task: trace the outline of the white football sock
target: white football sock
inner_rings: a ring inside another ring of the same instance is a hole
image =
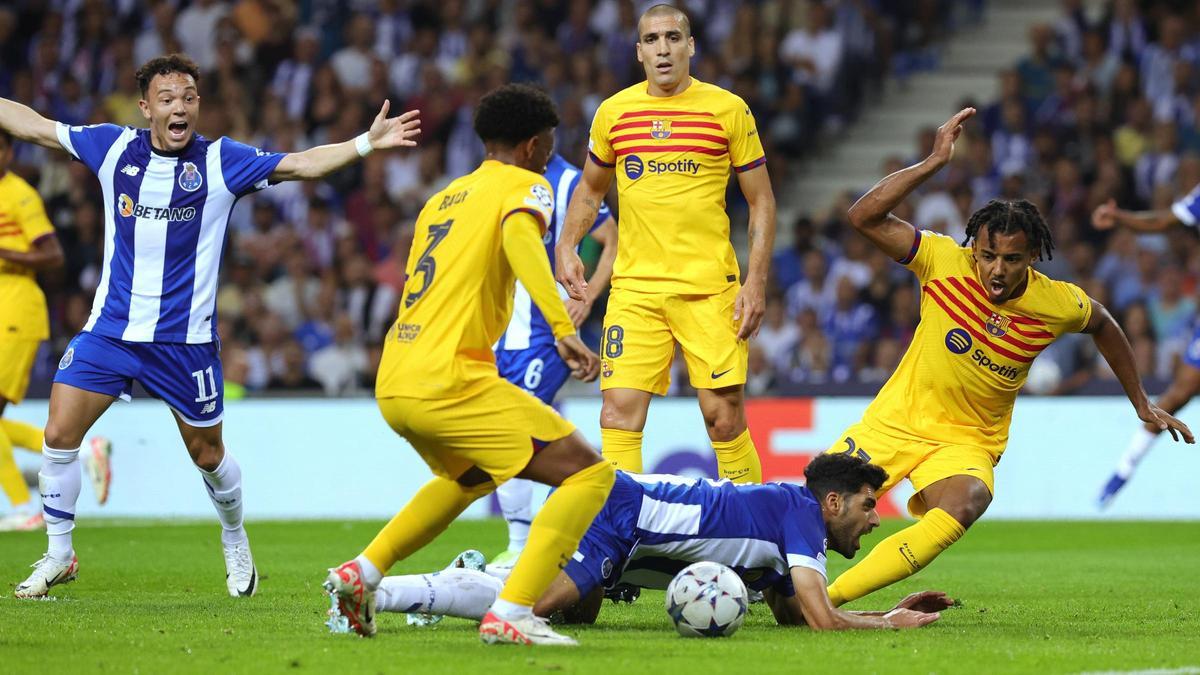
[[[247,542],[247,536],[243,526],[243,504],[240,466],[226,449],[223,459],[216,469],[211,472],[199,469],[211,500],[215,507],[222,526],[222,543],[226,546]]]
[[[508,551],[518,552],[522,551],[528,538],[532,516],[532,497],[533,485],[531,481],[522,479],[511,479],[498,487],[496,493],[503,516],[507,522],[509,533]]]
[[[501,581],[487,574],[472,569],[452,569],[432,574],[385,577],[377,589],[376,606],[378,611],[415,613],[419,612],[480,620],[496,600],[503,585]]]
[[[382,572],[364,555],[361,554],[354,559],[359,564],[362,574],[364,584],[371,590],[377,589],[384,578]]]
[[[497,598],[490,608],[493,613],[502,618],[510,621],[523,619],[532,616],[532,606],[519,605],[519,604],[504,600]]]
[[[1132,437],[1125,453],[1120,460],[1116,469],[1116,474],[1123,479],[1128,480],[1133,474],[1137,466],[1152,447],[1158,436],[1155,432],[1147,431],[1144,427],[1140,427]]]
[[[51,448],[43,443],[43,463],[38,475],[40,492],[48,537],[48,554],[58,561],[69,561],[73,555],[72,532],[75,525],[76,504],[81,490],[81,473],[78,458],[79,448],[64,450]]]

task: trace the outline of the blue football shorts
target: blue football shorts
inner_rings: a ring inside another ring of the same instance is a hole
[[[153,396],[164,401],[191,427],[209,427],[221,422],[223,414],[223,376],[217,341],[201,344],[129,342],[83,331],[71,341],[61,359],[54,381],[88,391],[120,398],[127,401],[132,399],[132,384],[136,380]]]

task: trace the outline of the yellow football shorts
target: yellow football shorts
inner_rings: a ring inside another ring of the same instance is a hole
[[[383,416],[394,431],[408,440],[435,474],[454,481],[472,467],[477,466],[491,476],[497,486],[514,477],[527,467],[535,450],[571,434],[576,429],[552,408],[514,385],[498,377],[493,381],[463,397],[430,400],[399,397],[380,398],[377,402]]]
[[[0,398],[14,403],[19,403],[23,400],[29,384],[30,374],[39,346],[40,340],[1,340],[0,345]]]
[[[826,453],[845,453],[858,456],[886,470],[889,477],[878,494],[882,495],[907,476],[916,492],[908,503],[908,510],[913,517],[920,518],[926,511],[920,492],[926,487],[942,479],[958,475],[969,475],[982,480],[994,496],[994,466],[999,462],[999,456],[977,446],[908,440],[885,434],[861,422],[851,426]]]
[[[681,346],[692,386],[699,389],[714,389],[746,383],[748,342],[737,338],[738,322],[733,319],[735,300],[740,287],[732,285],[723,292],[709,295],[684,295],[636,292],[626,289],[615,289],[611,292],[606,313],[602,348],[601,389],[630,388],[661,395],[666,393],[670,382],[670,369],[676,342]]]

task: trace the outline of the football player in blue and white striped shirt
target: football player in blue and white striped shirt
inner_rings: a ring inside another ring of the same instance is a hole
[[[386,100],[368,131],[352,140],[288,154],[266,152],[223,137],[212,141],[195,133],[199,117],[198,68],[188,57],[179,54],[150,59],[136,74],[142,97],[139,106],[149,126],[143,129],[113,125],[69,126],[47,119],[23,104],[0,98],[0,127],[19,139],[68,153],[97,174],[103,192],[105,225],[103,269],[90,318],[62,356],[52,390],[39,479],[49,543],[48,550],[29,577],[15,588],[16,597],[44,597],[50,587],[74,579],[79,565],[71,543],[76,503],[80,490],[79,447],[86,432],[118,397],[128,400],[134,380],[172,409],[187,451],[198,468],[221,522],[228,592],[234,597],[254,595],[258,580],[242,520],[241,471],[236,461],[222,444],[223,382],[216,327],[216,285],[230,212],[239,198],[280,181],[317,179],[351,164],[372,151],[414,145],[419,125],[416,110],[389,120]]]
[[[1162,232],[1174,226],[1200,227],[1200,185],[1196,185],[1189,193],[1173,202],[1170,208],[1137,212],[1120,209],[1112,199],[1093,210],[1092,225],[1101,231],[1119,226],[1145,233]],[[1154,404],[1169,414],[1174,415],[1190,402],[1200,391],[1200,320],[1193,326],[1193,335],[1183,351],[1171,384]],[[1098,503],[1100,509],[1106,509],[1131,478],[1138,465],[1150,450],[1162,431],[1155,425],[1143,424],[1134,434],[1112,475],[1102,488]]]
[[[515,289],[512,317],[506,331],[495,348],[498,373],[550,406],[570,374],[570,369],[558,353],[554,336],[544,316],[532,301],[530,296],[518,280]],[[563,289],[558,288],[572,320],[578,328],[587,319],[593,303],[608,286],[616,254],[617,229],[608,206],[602,203],[589,234],[603,246],[596,268],[588,281],[586,302],[569,299]],[[501,485],[496,494],[509,531],[508,549],[494,560],[498,564],[515,562],[527,539],[532,515],[532,480],[512,479]],[[555,264],[554,253],[570,199],[581,178],[582,171],[555,152],[547,164],[545,176],[554,191],[555,207],[543,239],[552,272]]]
[[[819,630],[870,628],[914,628],[934,622],[954,602],[943,593],[927,591],[910,595],[888,612],[852,612],[833,607],[827,591],[826,554],[828,548],[852,559],[860,546],[860,538],[879,524],[874,493],[887,478],[884,470],[847,454],[822,454],[806,467],[807,487],[783,483],[755,485],[670,476],[619,473],[608,500],[583,537],[576,553],[535,606],[535,613],[546,618],[557,613],[570,622],[593,623],[602,604],[603,589],[621,583],[662,590],[682,568],[702,560],[721,563],[736,571],[750,590],[762,591],[779,625],[806,625]],[[376,610],[481,618],[497,595],[507,569],[489,565],[485,571],[455,567],[433,574],[385,577],[376,594]]]

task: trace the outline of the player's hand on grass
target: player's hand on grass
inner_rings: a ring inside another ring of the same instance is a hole
[[[565,305],[569,316],[576,328],[580,328],[589,315],[592,307],[592,301],[586,299],[581,301],[570,298],[565,301]]]
[[[1115,216],[1117,209],[1116,200],[1110,199],[1109,201],[1097,207],[1092,214],[1091,221],[1094,228],[1098,230],[1106,230],[1111,229],[1117,225]]]
[[[963,130],[963,123],[976,113],[976,109],[969,107],[961,110],[937,129],[933,148],[929,158],[943,166],[953,158],[955,142]]]
[[[884,615],[884,619],[894,628],[916,628],[927,625],[940,619],[940,612],[926,613],[903,608],[896,608]]]
[[[763,282],[748,281],[739,291],[735,300],[733,319],[740,322],[737,336],[739,340],[744,340],[757,335],[760,326],[765,312],[765,286]]]
[[[556,280],[563,285],[571,299],[578,301],[586,301],[587,282],[584,275],[585,271],[583,263],[578,254],[573,248],[565,247],[556,247]]]
[[[390,108],[390,101],[386,99],[368,131],[368,138],[373,148],[377,150],[381,150],[399,147],[409,147],[416,146],[416,138],[420,133],[419,110],[408,111],[398,117],[388,118],[387,114]]]
[[[953,606],[955,601],[943,592],[935,591],[924,591],[910,594],[899,602],[894,609],[907,609],[924,613],[935,613]]]
[[[599,356],[588,348],[577,335],[569,335],[557,341],[557,351],[571,370],[572,376],[584,382],[590,382],[596,379],[599,371],[600,361]]]
[[[1155,426],[1161,431],[1168,431],[1175,441],[1179,441],[1181,435],[1185,443],[1191,444],[1195,443],[1194,435],[1186,424],[1153,404],[1149,404],[1147,409],[1138,411],[1139,418],[1144,422]]]

